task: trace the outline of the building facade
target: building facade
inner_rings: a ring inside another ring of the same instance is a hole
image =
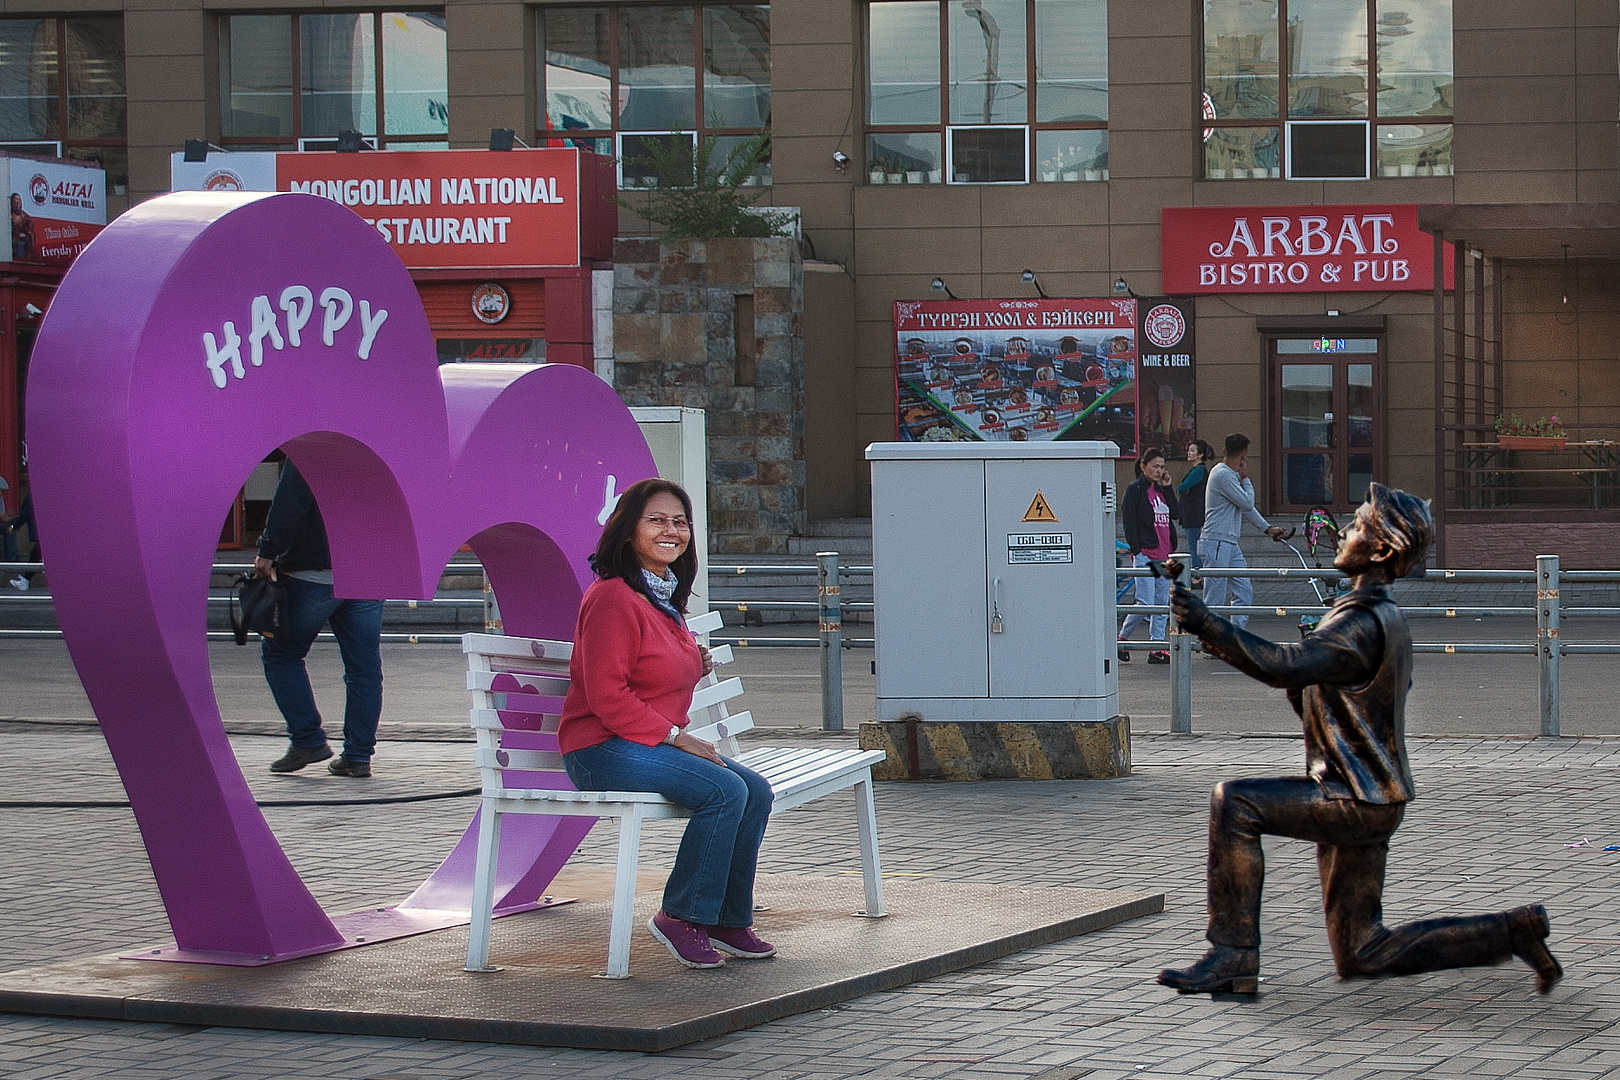
[[[459,1],[419,12],[275,2],[102,3],[6,5],[0,60],[0,144],[60,143],[60,152],[104,161],[111,207],[168,190],[170,154],[191,138],[231,149],[322,149],[349,127],[387,148],[483,147],[498,127],[535,146],[562,138],[621,157],[624,188],[649,181],[634,165],[648,141],[712,138],[720,152],[766,125],[773,132],[765,202],[800,208],[807,255],[842,268],[845,286],[807,292],[805,374],[807,407],[834,410],[807,439],[811,516],[860,516],[867,503],[862,446],[896,437],[895,302],[929,298],[935,277],[959,297],[1033,297],[1026,269],[1051,296],[1161,295],[1165,290],[1165,210],[1230,206],[1281,216],[1309,206],[1443,207],[1424,220],[1450,247],[1436,248],[1460,290],[1302,289],[1197,294],[1197,435],[1215,444],[1229,431],[1246,431],[1263,508],[1286,517],[1307,504],[1353,505],[1367,476],[1431,496],[1459,529],[1446,558],[1461,566],[1471,548],[1553,521],[1577,551],[1620,524],[1620,465],[1596,449],[1508,459],[1489,456],[1496,413],[1560,417],[1576,445],[1620,437],[1620,240],[1601,208],[1620,197],[1616,0],[780,0],[772,4]],[[621,235],[652,231],[625,209]],[[1322,467],[1290,471],[1285,459],[1314,456]]]

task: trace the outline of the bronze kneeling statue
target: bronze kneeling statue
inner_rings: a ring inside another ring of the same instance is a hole
[[[1562,976],[1562,969],[1545,944],[1550,922],[1541,904],[1485,915],[1428,919],[1385,928],[1381,900],[1389,842],[1415,792],[1404,741],[1404,706],[1412,669],[1412,641],[1407,621],[1389,595],[1389,586],[1427,553],[1433,527],[1424,501],[1375,483],[1341,540],[1334,563],[1354,585],[1302,644],[1275,645],[1212,614],[1199,597],[1177,584],[1171,602],[1182,629],[1199,637],[1207,651],[1266,684],[1284,689],[1303,722],[1308,776],[1224,781],[1212,794],[1208,869],[1209,951],[1193,966],[1161,971],[1158,982],[1182,992],[1256,993],[1259,975],[1259,917],[1264,868],[1260,837],[1268,833],[1316,842],[1330,946],[1339,976],[1372,978],[1502,962],[1515,955],[1534,968],[1539,992],[1546,993]]]

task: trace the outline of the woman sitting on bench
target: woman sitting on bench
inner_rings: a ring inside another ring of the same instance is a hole
[[[758,852],[773,801],[769,783],[757,773],[720,755],[715,746],[684,731],[696,684],[712,667],[706,651],[696,644],[682,617],[698,567],[691,547],[692,501],[680,486],[658,478],[636,482],[621,495],[591,561],[598,579],[586,589],[580,608],[566,696],[558,736],[568,776],[579,790],[655,792],[692,812],[664,891],[662,909],[649,921],[649,931],[686,967],[722,967],[726,956],[765,958],[776,949],[753,933],[753,890]]]

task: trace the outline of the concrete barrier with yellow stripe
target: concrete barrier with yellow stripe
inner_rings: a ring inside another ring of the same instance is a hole
[[[1103,722],[1047,721],[930,721],[921,717],[904,717],[888,721],[861,723],[859,736],[861,749],[883,749],[888,757],[873,768],[874,778],[888,780],[1080,779],[1121,777],[1131,773],[1129,717],[1122,714]]]

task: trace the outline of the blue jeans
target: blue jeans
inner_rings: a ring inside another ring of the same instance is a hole
[[[382,672],[380,645],[383,605],[380,600],[344,600],[335,598],[332,586],[281,576],[288,595],[288,628],[280,639],[264,639],[261,653],[267,683],[286,722],[293,746],[306,749],[325,745],[327,740],[305,665],[305,657],[323,625],[329,623],[338,643],[344,668],[346,694],[343,755],[349,761],[366,762],[373,756],[382,703]]]
[[[1151,576],[1135,579],[1135,600],[1136,604],[1164,606],[1169,604],[1170,583],[1167,579]],[[1128,613],[1118,633],[1118,639],[1123,641],[1131,638],[1137,628],[1144,622],[1149,623],[1149,636],[1152,641],[1164,641],[1168,622],[1168,615],[1160,614],[1149,616],[1136,613]],[[1148,566],[1149,560],[1145,554],[1139,554],[1133,557],[1133,566],[1144,568]]]
[[[1210,577],[1205,579],[1204,602],[1212,607],[1226,605],[1230,593],[1230,604],[1237,606],[1252,606],[1253,596],[1251,579],[1244,577],[1225,578]],[[1203,540],[1201,554],[1205,565],[1211,568],[1245,568],[1248,564],[1238,544],[1226,541]],[[1243,614],[1227,616],[1236,627],[1245,628],[1249,617]]]
[[[753,925],[753,891],[758,853],[770,813],[772,795],[768,781],[755,772],[729,759],[724,767],[666,744],[649,747],[617,737],[564,755],[564,765],[570,779],[579,790],[654,791],[692,812],[664,891],[662,906],[666,915],[701,926],[746,927]]]
[[[1185,539],[1184,548],[1191,556],[1190,569],[1196,572],[1203,565],[1198,550],[1201,527],[1184,528]]]

